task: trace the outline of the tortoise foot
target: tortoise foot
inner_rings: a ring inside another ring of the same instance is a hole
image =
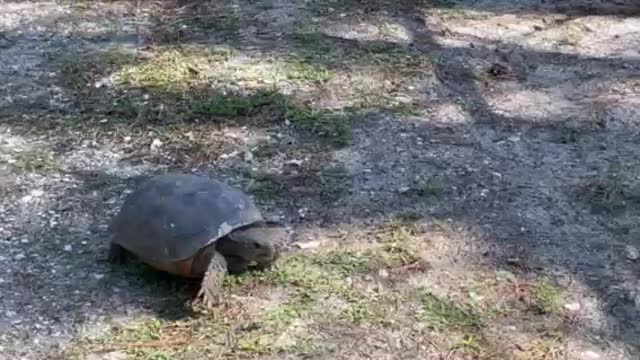
[[[206,308],[211,308],[219,305],[222,301],[222,287],[224,279],[227,273],[227,263],[223,255],[218,252],[214,252],[203,278],[200,289],[196,297],[196,303],[201,304]]]
[[[127,253],[126,249],[125,249],[119,245],[112,243],[109,248],[108,261],[113,264],[123,264],[127,259]]]

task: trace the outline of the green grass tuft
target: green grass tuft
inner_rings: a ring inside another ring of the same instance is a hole
[[[276,91],[258,91],[247,96],[243,96],[232,94],[217,93],[210,97],[199,99],[193,102],[192,107],[194,114],[198,115],[221,116],[226,117],[249,116],[255,113],[265,106],[274,105],[279,105],[283,98]]]
[[[545,282],[541,282],[534,287],[532,291],[532,298],[534,307],[540,312],[546,314],[553,314],[558,312],[560,308],[560,292],[554,287]]]
[[[306,106],[295,106],[291,105],[286,107],[285,117],[292,125],[301,129],[312,132],[334,146],[341,147],[349,145],[351,136],[351,120],[349,116],[342,113],[313,109]]]
[[[479,328],[483,327],[483,322],[482,318],[472,306],[460,305],[449,300],[438,297],[424,290],[419,294],[422,312],[421,317],[424,322],[430,327],[437,330],[446,330],[448,329],[463,330],[467,328]]]
[[[287,68],[287,78],[293,80],[297,80],[322,83],[331,80],[335,75],[333,72],[325,67],[311,64],[304,62],[297,62],[289,64]]]

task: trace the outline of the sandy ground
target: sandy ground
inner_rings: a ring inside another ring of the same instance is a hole
[[[282,176],[292,163],[303,169],[341,169],[328,196],[315,176],[285,177],[285,190],[273,198],[259,200],[265,211],[282,217],[295,231],[296,241],[313,240],[340,229],[357,229],[398,213],[419,213],[427,219],[455,224],[458,234],[439,250],[439,273],[463,273],[479,265],[550,278],[567,292],[566,304],[576,311],[569,343],[572,359],[633,359],[640,356],[640,250],[638,173],[640,154],[640,8],[631,1],[599,2],[568,0],[549,5],[542,1],[456,1],[433,1],[433,9],[411,3],[387,4],[270,1],[260,5],[240,0],[227,4],[236,26],[190,34],[187,27],[179,40],[235,47],[238,65],[255,58],[290,54],[300,50],[288,43],[287,33],[305,26],[345,49],[369,44],[404,46],[412,53],[429,55],[434,68],[431,72],[404,74],[390,81],[395,99],[408,99],[424,110],[419,116],[371,112],[352,123],[348,146],[316,153],[302,146],[285,121],[259,125],[226,124],[214,130],[220,144],[205,164],[173,163],[175,149],[152,144],[154,136],[141,138],[100,127],[113,119],[99,114],[82,130],[64,130],[65,120],[93,117],[91,108],[81,106],[53,63],[55,57],[115,48],[142,49],[167,35],[150,27],[155,13],[122,1],[89,4],[46,1],[2,1],[0,8],[0,311],[0,359],[42,358],[44,352],[67,346],[74,339],[100,333],[109,326],[157,314],[157,310],[175,303],[171,286],[153,291],[120,273],[114,273],[105,261],[108,242],[107,222],[140,177],[170,168],[212,175],[248,189],[251,182],[244,169],[266,169]],[[345,97],[339,83],[333,82],[325,94],[308,93],[318,106],[338,108]],[[132,149],[159,148],[161,161],[136,161],[128,158]],[[267,133],[278,152],[272,156],[247,155]],[[347,66],[331,58],[337,71],[349,72],[356,68],[377,71],[367,60],[356,59]],[[427,180],[435,182],[437,196],[425,197],[416,192]],[[283,87],[281,91],[304,96],[304,90]],[[176,3],[175,14],[186,7]]]

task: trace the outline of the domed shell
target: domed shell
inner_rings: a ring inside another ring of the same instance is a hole
[[[223,183],[206,177],[184,174],[166,174],[153,177],[132,193],[127,196],[121,210],[112,223],[113,241],[146,261],[169,262],[183,260],[192,256],[199,250],[240,227],[263,220],[260,212],[250,197],[239,190]]]

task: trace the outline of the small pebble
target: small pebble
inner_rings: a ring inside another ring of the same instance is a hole
[[[102,279],[102,277],[103,279],[105,275],[103,274],[93,274],[94,278],[98,280]]]
[[[288,165],[299,166],[297,167],[301,166],[303,161],[301,160],[291,159],[293,160],[289,160],[284,164]]]
[[[30,192],[30,194],[34,197],[39,197],[43,195],[44,193],[45,192],[41,189],[35,189]]]
[[[631,245],[627,245],[625,249],[626,251],[626,256],[628,260],[634,261],[638,260],[640,257],[640,251],[636,247]]]
[[[292,245],[296,247],[297,247],[301,249],[311,249],[319,247],[321,243],[318,241],[309,241],[305,242],[297,242]]]
[[[249,162],[251,162],[252,161],[254,157],[252,153],[249,151],[245,151],[244,156],[244,161]]]
[[[568,303],[564,305],[564,308],[572,312],[576,312],[580,310],[581,306],[579,303]]]
[[[26,196],[22,197],[20,201],[23,203],[27,203],[31,201],[33,198],[33,196],[31,195],[24,195]]]
[[[156,138],[155,140],[154,138],[150,145],[150,150],[153,151],[158,151],[163,144],[160,140]]]
[[[582,353],[582,359],[587,360],[595,360],[600,359],[600,355],[593,351],[586,351]]]
[[[72,250],[72,246],[70,245],[65,245],[63,248],[63,250],[67,252],[71,252]]]

